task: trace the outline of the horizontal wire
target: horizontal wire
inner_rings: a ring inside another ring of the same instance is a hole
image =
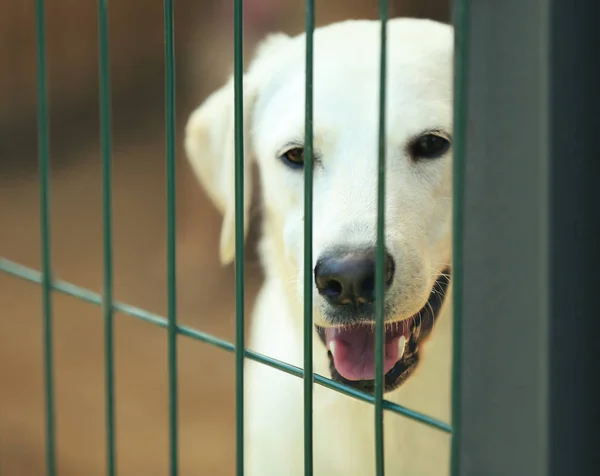
[[[447,433],[452,433],[452,425],[387,400],[383,400],[383,409],[395,413]],[[97,305],[102,305],[103,299],[101,295],[88,289],[60,280],[53,280],[50,287],[55,291]],[[320,385],[350,397],[369,403],[375,403],[375,397],[372,395],[344,384],[314,373],[314,382]],[[124,314],[158,326],[167,329],[169,324],[168,320],[164,317],[138,307],[114,301],[113,309]],[[178,334],[209,344],[229,352],[235,352],[234,344],[226,340],[184,325],[178,324],[176,328]],[[41,284],[42,276],[40,272],[7,259],[0,257],[0,271],[12,276],[37,284]],[[302,368],[278,360],[246,349],[245,357],[297,377],[303,378],[304,372]]]

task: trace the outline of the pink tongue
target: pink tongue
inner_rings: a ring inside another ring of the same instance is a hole
[[[361,380],[373,380],[375,376],[375,354],[374,350],[375,340],[374,328],[370,326],[355,326],[351,328],[340,329],[336,328],[325,328],[325,338],[328,349],[334,346],[333,358],[335,367],[339,374],[346,379],[354,381]],[[399,353],[398,344],[402,332],[393,332],[386,330],[384,348],[384,374],[390,371],[397,362]]]

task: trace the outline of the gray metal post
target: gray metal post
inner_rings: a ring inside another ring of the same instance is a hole
[[[600,24],[594,25],[598,0],[471,0],[466,35],[469,56],[463,202],[462,348],[458,454],[460,476],[582,476],[600,474],[594,434],[599,425],[600,396],[593,380],[600,379],[600,346],[592,344],[599,337],[600,308],[597,296],[600,291],[599,227],[600,209],[594,199],[600,159],[600,76],[598,72]]]

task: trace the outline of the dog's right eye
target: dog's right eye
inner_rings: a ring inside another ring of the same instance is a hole
[[[281,158],[284,163],[290,167],[296,169],[303,168],[304,164],[303,148],[298,147],[289,150],[282,155]]]

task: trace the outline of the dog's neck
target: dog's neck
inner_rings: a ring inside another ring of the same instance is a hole
[[[265,275],[265,279],[279,281],[285,293],[286,299],[289,305],[289,311],[294,319],[294,325],[302,326],[303,318],[303,303],[298,293],[297,283],[298,279],[298,271],[286,255],[283,242],[278,237],[276,233],[278,226],[271,221],[268,216],[263,219],[263,232],[260,240],[258,244],[258,253]]]

